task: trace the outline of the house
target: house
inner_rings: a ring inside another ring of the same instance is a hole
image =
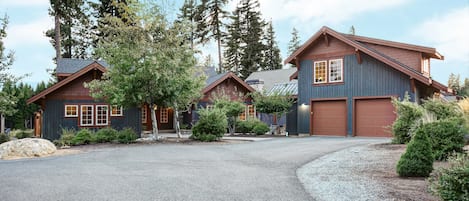
[[[249,75],[246,79],[246,83],[247,83],[259,92],[263,92],[268,95],[273,93],[288,94],[296,97],[297,93],[297,80],[290,80],[290,76],[298,70],[295,68],[290,68],[288,69],[282,69],[262,71],[254,72]],[[258,118],[262,121],[269,125],[274,124],[274,125],[285,126],[285,131],[289,133],[297,133],[296,116],[297,106],[295,102],[288,114],[281,117],[276,117],[271,115],[265,114],[258,114]]]
[[[430,77],[430,59],[445,59],[433,48],[378,39],[340,33],[327,27],[323,27],[296,51],[286,59],[285,63],[295,64],[298,68],[290,79],[298,79],[298,101],[297,130],[298,134],[317,135],[354,136],[391,136],[390,127],[396,117],[391,101],[392,97],[404,98],[406,93],[410,95],[411,101],[420,102],[420,100],[449,90],[448,88]]]
[[[193,111],[183,114],[183,124],[190,125],[194,125],[198,119],[197,108],[208,108],[213,107],[213,101],[218,97],[224,96],[228,96],[232,100],[242,101],[245,105],[245,112],[242,113],[239,118],[242,120],[245,120],[250,117],[255,119],[256,115],[256,112],[254,107],[250,96],[247,95],[250,93],[255,92],[255,89],[250,86],[232,72],[227,72],[219,74],[215,71],[215,68],[208,68],[205,72],[207,79],[204,87],[202,91],[202,97],[199,101],[196,106],[193,107]]]
[[[141,116],[139,108],[124,108],[117,106],[109,105],[102,101],[95,101],[89,94],[89,90],[82,85],[86,82],[89,82],[95,79],[99,79],[109,66],[106,62],[102,61],[75,59],[68,59],[65,58],[57,60],[56,75],[58,82],[45,90],[27,100],[28,104],[34,103],[40,105],[40,111],[35,114],[35,134],[44,138],[52,140],[60,138],[62,128],[77,129],[86,128],[94,130],[105,127],[111,127],[119,130],[126,127],[134,129],[137,133],[141,132]]]

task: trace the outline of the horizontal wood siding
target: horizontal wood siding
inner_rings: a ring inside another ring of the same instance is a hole
[[[395,96],[404,97],[405,93],[409,92],[410,97],[414,97],[410,89],[410,77],[369,56],[361,53],[362,63],[358,64],[357,60],[355,55],[347,55],[343,57],[344,73],[344,83],[331,85],[313,85],[313,60],[305,60],[301,61],[301,67],[298,74],[298,104],[304,103],[309,105],[310,99],[331,98],[347,97],[347,121],[347,133],[351,135],[353,126],[352,121],[353,101],[353,97],[376,96]],[[309,133],[310,121],[310,110],[302,109],[298,108],[298,133]]]
[[[83,100],[47,100],[45,104],[46,108],[43,114],[43,123],[41,131],[44,139],[54,140],[60,138],[62,128],[67,128],[72,129],[79,130],[79,117],[65,118],[64,115],[64,104],[97,104],[93,101]],[[124,116],[120,117],[116,117],[110,116],[109,118],[111,126],[112,127],[118,130],[128,127],[134,129],[139,136],[141,132],[141,127],[140,110],[137,108],[124,109]]]

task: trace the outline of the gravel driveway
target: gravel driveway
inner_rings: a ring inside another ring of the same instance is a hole
[[[225,200],[247,200],[251,201],[260,200],[272,201],[277,200],[294,201],[314,200],[305,190],[296,175],[296,170],[303,165],[326,154],[354,146],[387,141],[382,139],[309,137],[306,138],[277,138],[265,141],[229,144],[171,144],[131,145],[122,147],[98,149],[81,154],[37,159],[6,161],[0,161],[0,200],[10,201],[21,200],[87,200],[110,200],[114,201],[145,200],[192,200],[196,201]]]

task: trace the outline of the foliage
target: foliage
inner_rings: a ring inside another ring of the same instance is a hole
[[[469,156],[466,154],[458,154],[453,156],[448,159],[450,167],[446,168],[442,168],[438,169],[432,173],[429,179],[430,184],[430,189],[432,193],[438,196],[445,201],[456,200],[465,201],[469,201]]]
[[[419,128],[416,131],[411,140],[408,144],[405,153],[401,157],[397,164],[397,173],[402,177],[427,177],[432,172],[433,168],[433,162],[434,160],[432,154],[431,143],[424,129]]]
[[[82,129],[78,131],[71,141],[71,144],[74,145],[79,145],[90,144],[92,141],[93,143],[93,132],[88,129]]]
[[[7,35],[6,30],[8,23],[8,17],[5,15],[2,19],[0,16],[0,87],[2,90],[0,93],[0,114],[8,116],[9,115],[13,115],[16,111],[14,107],[17,101],[17,98],[15,94],[8,93],[3,91],[4,84],[8,82],[12,83],[16,82],[18,78],[11,75],[8,71],[14,60],[14,56],[12,51],[7,53],[4,44],[3,40]]]
[[[10,139],[10,137],[4,133],[0,133],[0,144],[5,143],[3,142],[8,142]]]
[[[103,129],[99,129],[96,133],[96,142],[100,143],[107,142],[111,142],[117,139],[118,131],[112,128],[101,128]]]
[[[469,128],[469,97],[467,97],[463,99],[458,102],[459,107],[460,107],[465,119],[466,123],[466,128]]]
[[[456,95],[465,97],[469,97],[469,78],[465,78],[464,81],[465,82],[461,82],[459,73],[458,75],[451,73],[448,80],[448,87],[452,89],[455,93]]]
[[[130,128],[124,128],[124,129],[118,132],[117,136],[117,140],[118,142],[123,144],[127,144],[135,142],[138,137],[134,130]]]
[[[33,130],[19,130],[21,131],[17,132],[15,136],[17,139],[30,138],[33,136]]]
[[[70,146],[74,144],[72,142],[75,136],[76,132],[74,129],[62,128],[62,132],[59,139],[58,140],[54,140],[54,144],[58,147],[66,146]]]
[[[457,104],[458,103],[452,102],[444,102],[440,99],[436,99],[435,98],[431,99],[425,100],[423,102],[423,108],[435,114],[438,120],[439,119],[457,118],[461,118],[463,114]]]
[[[242,103],[238,101],[234,101],[230,100],[226,97],[222,97],[215,100],[215,107],[222,110],[225,114],[227,118],[228,126],[230,134],[234,134],[236,129],[236,124],[237,118],[239,115],[245,111],[245,105]]]
[[[419,129],[430,137],[431,145],[433,152],[433,157],[437,160],[446,160],[448,156],[454,152],[463,152],[463,148],[465,143],[464,138],[465,131],[464,127],[457,122],[447,119],[449,120],[442,120],[434,122],[421,125]]]
[[[272,114],[280,116],[288,112],[293,104],[294,100],[289,94],[282,94],[275,92],[273,94],[267,95],[268,94],[255,93],[253,94],[254,102],[255,107],[258,112],[268,114]]]
[[[252,132],[256,134],[257,135],[263,135],[270,130],[269,126],[266,124],[260,121],[258,121],[260,122],[256,124],[252,130]]]
[[[219,140],[224,134],[226,130],[227,124],[227,120],[224,111],[215,107],[214,109],[202,109],[198,111],[199,115],[199,119],[195,126],[193,127],[192,134],[191,138],[196,140],[207,141],[212,141]]]
[[[392,102],[395,108],[396,108],[397,118],[392,125],[392,132],[394,136],[393,143],[402,144],[408,143],[411,139],[411,135],[412,131],[417,123],[417,120],[421,118],[423,114],[423,109],[415,103],[410,102],[407,97],[404,100],[400,101],[397,99],[393,99]]]
[[[282,67],[282,60],[280,54],[280,50],[277,44],[277,41],[275,41],[275,33],[272,22],[271,20],[267,25],[266,34],[265,32],[264,38],[265,48],[262,66],[263,66],[263,70],[270,70],[281,69]]]
[[[98,55],[108,62],[112,66],[104,75],[103,80],[95,80],[88,84],[92,96],[97,99],[104,99],[112,105],[137,106],[145,103],[152,106],[156,105],[164,107],[172,106],[174,108],[186,107],[198,97],[205,80],[204,76],[196,76],[194,51],[189,46],[186,39],[187,24],[181,23],[169,24],[156,5],[136,5],[136,19],[138,23],[134,26],[129,26],[120,18],[108,16],[104,19],[108,25],[103,33],[108,37],[100,42],[96,51]],[[157,134],[157,127],[153,126],[153,133]],[[152,118],[153,125],[157,125],[156,119]],[[154,110],[151,110],[153,118]]]
[[[14,96],[16,104],[11,108],[16,112],[6,115],[5,118],[10,122],[12,122],[12,128],[17,129],[24,129],[32,127],[33,121],[34,112],[38,110],[38,106],[34,104],[27,104],[27,99],[33,96],[35,92],[31,86],[31,85],[23,83],[16,84],[10,81],[6,81],[2,89],[2,92]]]
[[[295,51],[301,47],[299,35],[298,30],[294,27],[291,34],[292,36],[288,44],[288,55],[290,55],[294,53]]]

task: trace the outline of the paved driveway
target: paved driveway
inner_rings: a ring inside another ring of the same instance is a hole
[[[354,146],[387,141],[382,139],[310,137],[306,138],[277,138],[265,141],[218,145],[210,144],[169,144],[137,145],[115,148],[105,148],[82,154],[29,160],[0,161],[0,200],[10,201],[17,200],[51,200],[82,200],[86,201],[93,200],[127,201],[136,200],[192,200],[196,201],[225,200],[245,200],[252,201],[259,200],[272,201],[276,200],[295,201],[313,200],[303,188],[296,175],[296,170],[304,164],[325,154],[349,147]]]

